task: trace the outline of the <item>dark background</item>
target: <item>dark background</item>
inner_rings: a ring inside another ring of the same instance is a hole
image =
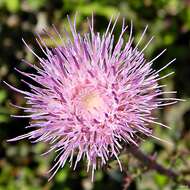
[[[127,175],[134,179],[128,189],[149,190],[165,189],[180,190],[188,189],[180,185],[176,184],[166,177],[151,171],[147,170],[129,155],[122,155],[121,159],[125,168],[126,172],[121,173],[115,163],[110,163],[110,169],[98,170],[95,175],[95,182],[91,184],[90,174],[87,174],[85,168],[85,162],[80,164],[75,172],[67,165],[62,169],[60,169],[56,176],[49,182],[47,182],[48,177],[46,173],[53,164],[54,155],[52,154],[45,158],[39,155],[47,149],[47,145],[41,143],[34,145],[25,140],[8,144],[5,140],[27,132],[24,128],[29,121],[26,119],[15,119],[8,116],[11,114],[24,114],[20,110],[10,106],[10,102],[24,107],[25,101],[23,96],[13,91],[1,82],[4,80],[21,89],[26,90],[30,90],[19,80],[23,77],[13,69],[16,67],[24,71],[30,72],[32,70],[26,65],[20,62],[23,57],[32,63],[37,64],[37,61],[31,53],[25,47],[21,39],[24,38],[36,51],[39,55],[43,56],[38,47],[35,41],[35,32],[42,33],[43,27],[54,35],[52,28],[53,23],[61,34],[63,27],[68,28],[68,23],[65,15],[69,14],[72,20],[77,10],[77,28],[82,33],[88,31],[86,16],[91,17],[92,10],[94,12],[96,31],[104,32],[111,16],[120,12],[120,17],[114,34],[118,36],[121,30],[122,17],[125,17],[128,23],[133,19],[135,40],[137,42],[145,26],[148,24],[149,28],[145,38],[145,43],[151,36],[155,36],[154,41],[145,52],[147,59],[151,60],[155,56],[162,50],[167,47],[167,52],[154,63],[153,67],[159,69],[174,58],[178,59],[172,65],[161,73],[161,76],[171,71],[175,71],[175,74],[166,79],[162,80],[161,84],[167,84],[166,90],[178,90],[177,97],[186,99],[186,102],[180,102],[174,105],[166,107],[158,112],[158,116],[160,121],[170,126],[171,130],[164,129],[155,125],[155,135],[170,142],[170,144],[149,139],[142,143],[141,148],[144,152],[155,155],[158,161],[167,167],[171,167],[175,170],[182,172],[185,178],[190,179],[190,133],[189,129],[190,119],[190,99],[189,101],[190,88],[190,0],[185,0],[99,0],[21,0],[0,0],[0,108],[0,190],[51,190],[70,190],[81,189],[88,190],[95,189],[99,190],[106,189],[122,189]],[[54,47],[52,41],[42,34],[43,37],[49,47]]]

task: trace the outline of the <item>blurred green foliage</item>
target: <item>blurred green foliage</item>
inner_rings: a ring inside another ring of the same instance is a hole
[[[155,135],[170,142],[170,144],[150,139],[142,143],[141,149],[150,154],[155,154],[159,162],[178,171],[182,171],[185,177],[190,179],[190,133],[189,129],[190,121],[190,102],[189,98],[190,92],[190,22],[190,0],[76,0],[0,0],[0,81],[4,80],[23,90],[28,88],[20,82],[20,75],[13,69],[16,67],[22,70],[30,72],[31,70],[27,65],[20,63],[20,59],[24,58],[33,63],[37,64],[37,62],[32,54],[28,52],[21,41],[22,37],[35,49],[38,54],[43,56],[35,42],[34,33],[37,32],[43,36],[49,46],[53,46],[52,41],[42,34],[43,27],[52,33],[52,24],[54,24],[61,33],[64,27],[68,28],[66,16],[68,13],[72,20],[77,10],[77,27],[82,33],[88,30],[86,20],[86,16],[91,17],[92,12],[94,13],[96,30],[102,32],[105,30],[111,16],[120,13],[120,17],[115,30],[115,35],[118,36],[121,30],[122,20],[124,16],[129,24],[132,19],[134,24],[135,36],[135,42],[137,42],[145,26],[149,24],[149,29],[145,37],[144,44],[151,36],[155,36],[154,41],[146,51],[146,55],[147,59],[151,59],[163,49],[167,47],[168,50],[153,66],[157,69],[164,65],[170,60],[176,57],[177,61],[164,71],[162,73],[163,75],[171,71],[175,71],[175,75],[162,81],[167,84],[166,90],[178,90],[178,98],[186,98],[186,103],[180,102],[175,105],[167,107],[159,111],[158,116],[160,120],[171,127],[171,130],[163,129],[155,125]],[[1,141],[0,156],[0,190],[13,190],[17,189],[24,190],[61,190],[82,189],[86,190],[119,189],[123,189],[123,184],[126,174],[119,171],[118,167],[114,162],[110,164],[112,167],[104,171],[100,170],[96,172],[95,182],[91,183],[90,176],[86,173],[85,166],[82,162],[75,172],[67,166],[59,171],[53,180],[47,182],[47,171],[53,164],[54,155],[45,158],[39,155],[47,149],[47,145],[41,143],[34,145],[25,140],[17,143],[7,143],[6,139],[28,132],[24,128],[29,121],[25,119],[24,120],[9,118],[9,114],[22,114],[22,111],[10,106],[10,102],[22,106],[25,102],[23,96],[11,90],[1,82],[0,97],[0,137]],[[128,174],[135,177],[128,189],[141,190],[155,190],[159,189],[168,190],[183,190],[187,189],[186,187],[176,184],[166,177],[154,172],[148,171],[133,158],[129,155],[125,155],[121,157],[122,162],[126,167]]]

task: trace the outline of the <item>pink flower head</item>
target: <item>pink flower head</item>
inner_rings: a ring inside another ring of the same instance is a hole
[[[122,169],[119,159],[119,155],[125,143],[133,144],[137,145],[137,140],[139,135],[154,137],[152,134],[152,130],[149,126],[151,123],[166,126],[156,121],[152,113],[158,107],[170,104],[175,103],[177,99],[168,99],[173,101],[172,102],[167,99],[160,98],[160,95],[171,92],[163,92],[158,83],[159,80],[170,75],[172,73],[160,78],[158,74],[175,60],[173,60],[158,71],[151,68],[153,63],[165,50],[153,59],[149,61],[146,60],[143,53],[153,39],[152,37],[141,51],[139,46],[145,34],[147,27],[145,29],[136,46],[133,46],[132,29],[132,24],[131,26],[127,43],[122,36],[126,33],[127,27],[123,21],[121,33],[117,41],[114,41],[114,36],[113,32],[117,19],[116,19],[112,27],[110,21],[106,31],[103,35],[94,31],[93,20],[89,25],[90,32],[80,35],[76,30],[75,21],[72,25],[69,19],[72,36],[67,35],[67,41],[63,40],[59,33],[55,30],[62,41],[61,45],[57,44],[55,48],[48,48],[40,37],[36,40],[44,54],[44,58],[40,57],[24,42],[28,48],[38,59],[41,66],[38,67],[26,62],[28,64],[36,70],[34,75],[17,70],[22,74],[34,80],[38,85],[35,86],[26,82],[31,89],[30,92],[20,90],[8,84],[11,88],[25,95],[27,108],[23,108],[29,115],[15,117],[29,117],[32,121],[28,127],[35,129],[27,134],[22,135],[10,140],[13,141],[28,138],[37,142],[48,142],[50,146],[48,153],[52,151],[60,152],[55,160],[55,164],[50,171],[54,171],[51,176],[53,177],[58,169],[63,167],[67,160],[75,167],[83,157],[87,159],[87,172],[91,167],[93,179],[94,172],[97,167],[106,165],[111,158],[115,157]],[[52,36],[48,34],[51,39],[54,40]]]

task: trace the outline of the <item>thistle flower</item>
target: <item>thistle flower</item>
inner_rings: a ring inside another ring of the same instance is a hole
[[[44,58],[40,57],[23,41],[27,47],[39,60],[40,68],[25,61],[27,64],[35,70],[35,74],[23,72],[17,69],[17,71],[38,83],[36,86],[24,81],[31,88],[30,92],[20,90],[6,83],[9,86],[14,90],[25,95],[26,103],[27,107],[15,106],[24,110],[28,114],[24,116],[13,116],[16,117],[28,117],[33,121],[26,127],[34,129],[27,134],[21,135],[9,141],[15,141],[27,138],[36,142],[48,142],[50,147],[47,153],[54,151],[59,153],[55,159],[55,164],[50,171],[54,177],[58,169],[63,167],[68,159],[75,169],[80,160],[84,157],[87,161],[87,172],[90,168],[92,172],[92,178],[97,167],[106,165],[111,158],[116,158],[122,171],[122,167],[119,159],[119,155],[125,143],[138,145],[137,140],[140,135],[154,138],[150,124],[156,124],[166,127],[164,124],[157,122],[152,112],[159,107],[175,103],[178,100],[174,98],[168,99],[160,98],[161,95],[174,92],[162,92],[162,86],[158,84],[158,81],[172,74],[172,72],[160,78],[158,73],[171,64],[174,60],[169,63],[158,71],[156,71],[151,67],[154,61],[166,51],[164,50],[152,60],[147,61],[143,53],[153,39],[152,37],[141,51],[139,46],[145,34],[147,27],[145,29],[136,46],[133,46],[133,27],[131,22],[129,36],[126,43],[123,37],[127,30],[124,19],[123,22],[121,33],[117,41],[114,41],[114,35],[113,33],[118,17],[114,22],[112,27],[112,18],[109,23],[106,32],[102,35],[94,31],[93,22],[93,18],[89,25],[89,32],[81,35],[76,31],[76,22],[72,23],[68,18],[72,35],[67,35],[67,39],[65,42],[55,28],[55,31],[62,41],[62,45],[56,44],[55,48],[48,48],[40,35],[36,40],[44,54]],[[56,43],[53,37],[47,32],[50,38]]]

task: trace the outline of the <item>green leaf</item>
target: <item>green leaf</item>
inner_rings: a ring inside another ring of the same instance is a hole
[[[67,174],[68,174],[66,169],[64,167],[64,170],[59,171],[56,176],[56,181],[59,182],[64,182],[67,178]]]
[[[168,182],[168,178],[166,176],[159,174],[155,174],[154,179],[156,183],[159,187],[164,187]]]
[[[29,5],[30,5],[33,10],[37,10],[46,4],[46,1],[44,0],[27,0]]]
[[[20,7],[20,0],[6,0],[5,3],[5,5],[8,10],[8,11],[13,12],[14,12],[14,13],[19,11]]]
[[[0,7],[4,6],[4,2],[6,2],[4,0],[0,0]]]
[[[0,123],[3,123],[8,122],[10,117],[6,115],[0,115]]]
[[[100,15],[107,17],[108,19],[112,16],[117,15],[119,12],[116,7],[110,6],[109,5],[105,6],[95,2],[93,3],[92,3],[84,5],[80,5],[77,7],[77,11],[78,11],[82,14],[89,15],[93,14],[91,13],[93,12]]]
[[[0,103],[1,103],[6,99],[7,95],[6,91],[4,90],[0,90]]]
[[[173,43],[175,39],[173,35],[171,34],[166,34],[163,39],[165,44],[165,45],[169,45]]]

